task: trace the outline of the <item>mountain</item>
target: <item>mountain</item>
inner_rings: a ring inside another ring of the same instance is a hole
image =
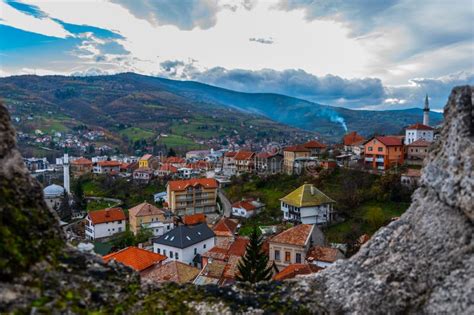
[[[34,128],[59,131],[65,131],[83,124],[102,127],[110,136],[118,141],[135,141],[141,138],[151,138],[164,133],[169,134],[168,145],[191,145],[202,140],[214,139],[219,142],[228,135],[238,135],[239,139],[260,138],[267,138],[278,141],[282,139],[288,140],[301,136],[313,137],[318,134],[328,141],[339,141],[345,130],[344,125],[350,130],[355,130],[364,135],[398,133],[407,125],[418,122],[422,119],[422,109],[417,109],[390,111],[361,111],[323,105],[279,94],[259,93],[242,93],[191,81],[178,81],[129,73],[107,76],[72,77],[68,76],[35,76],[29,75],[0,78],[0,97],[4,99],[14,116],[23,118],[16,128],[30,130]],[[441,114],[431,112],[431,121],[435,124],[440,122],[442,118]]]

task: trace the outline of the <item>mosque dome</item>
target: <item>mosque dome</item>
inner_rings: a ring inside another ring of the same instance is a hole
[[[43,193],[44,191],[44,196],[47,198],[53,198],[62,196],[64,193],[64,189],[62,186],[54,184],[53,184],[44,188]]]

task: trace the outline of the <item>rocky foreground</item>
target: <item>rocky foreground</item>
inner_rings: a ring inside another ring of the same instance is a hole
[[[355,256],[316,274],[284,282],[263,283],[253,287],[242,285],[227,288],[169,285],[141,287],[138,275],[128,268],[114,263],[105,266],[100,257],[79,251],[66,243],[55,216],[44,205],[40,185],[29,176],[16,146],[15,136],[6,107],[0,106],[0,312],[81,313],[96,311],[107,313],[316,313],[355,313],[360,314],[399,313],[474,314],[474,194],[473,190],[474,128],[471,86],[454,88],[445,109],[445,122],[441,137],[434,145],[424,168],[421,187],[414,193],[412,205],[401,218],[378,231]]]

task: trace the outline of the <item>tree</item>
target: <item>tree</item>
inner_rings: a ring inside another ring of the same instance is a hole
[[[239,275],[237,275],[237,280],[243,282],[256,283],[260,281],[270,280],[272,274],[271,272],[273,268],[268,266],[268,256],[263,253],[262,248],[263,241],[261,236],[259,234],[256,226],[254,226],[252,232],[250,236],[250,241],[246,248],[246,252],[243,258],[239,261],[238,265]]]
[[[72,210],[70,204],[69,196],[65,189],[64,191],[63,197],[62,199],[58,209],[57,210],[58,216],[59,216],[61,220],[66,221],[66,222],[71,220],[72,214]]]
[[[73,186],[74,204],[75,208],[81,211],[86,210],[87,206],[87,204],[83,188],[83,181],[80,177],[75,183]]]
[[[175,157],[176,155],[176,153],[173,148],[170,148],[167,154],[167,157]]]

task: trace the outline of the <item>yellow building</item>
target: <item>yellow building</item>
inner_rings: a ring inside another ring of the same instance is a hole
[[[152,157],[152,155],[150,154],[146,154],[140,158],[139,161],[139,168],[150,168],[150,161]]]
[[[144,227],[148,227],[151,223],[156,223],[155,225],[159,223],[164,223],[168,221],[165,216],[164,210],[158,208],[146,202],[144,202],[130,209],[129,210],[129,222],[130,230],[136,235],[140,229]],[[154,234],[158,234],[154,230]]]
[[[295,159],[299,158],[310,157],[311,155],[311,150],[307,148],[302,145],[297,145],[293,146],[287,147],[283,149],[283,168],[285,173],[290,175],[293,174],[294,169],[294,165]]]
[[[167,191],[169,207],[174,214],[181,215],[186,215],[198,213],[212,213],[216,211],[217,201],[217,194],[218,184],[216,180],[212,178],[202,178],[198,179],[180,180],[168,182]]]

